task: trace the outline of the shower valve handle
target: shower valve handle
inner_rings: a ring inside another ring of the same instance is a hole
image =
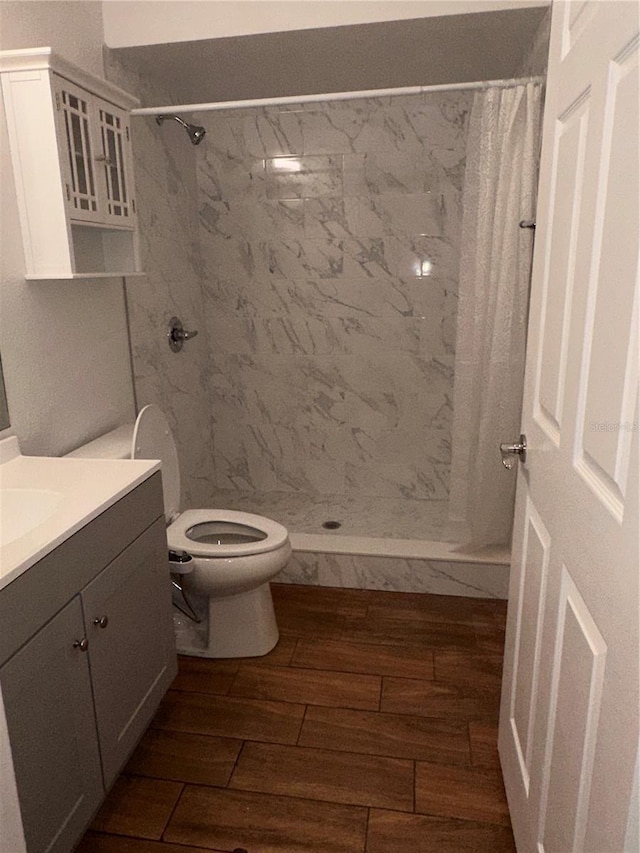
[[[185,330],[181,321],[178,317],[172,317],[169,323],[169,330],[167,334],[168,342],[170,347],[173,352],[178,352],[182,349],[184,342],[193,339],[198,333],[196,330],[190,331]]]

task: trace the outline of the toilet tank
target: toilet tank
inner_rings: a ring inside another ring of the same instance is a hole
[[[123,425],[68,453],[66,457],[85,458],[128,459],[132,458],[132,444],[134,428],[134,423]]]
[[[169,524],[178,516],[180,508],[180,471],[177,451],[170,427],[163,413],[157,406],[151,404],[144,407],[138,415],[136,422],[123,425],[66,454],[69,458],[122,459],[159,459],[162,464],[162,477],[165,518]]]

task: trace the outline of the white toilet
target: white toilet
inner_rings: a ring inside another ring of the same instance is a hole
[[[178,651],[188,655],[219,658],[259,656],[268,653],[279,639],[269,582],[286,564],[292,554],[287,529],[276,522],[255,514],[219,509],[188,510],[179,514],[180,478],[177,451],[169,425],[158,406],[150,405],[142,409],[135,423],[123,426],[70,453],[70,457],[161,459],[162,463],[163,494],[169,550],[183,555],[184,562],[171,562],[171,572],[179,575],[188,610],[192,608],[202,620],[198,623],[188,618],[185,611],[175,619]]]

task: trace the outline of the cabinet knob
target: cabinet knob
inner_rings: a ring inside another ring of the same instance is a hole
[[[102,616],[94,618],[93,624],[103,629],[107,627],[109,620],[107,615]]]
[[[80,640],[76,640],[73,644],[73,648],[78,648],[80,651],[85,652],[88,650],[89,644],[87,637]]]

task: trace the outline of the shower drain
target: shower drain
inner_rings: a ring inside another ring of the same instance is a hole
[[[342,526],[340,521],[333,520],[328,520],[322,523],[322,527],[325,529],[332,530],[338,529]]]

